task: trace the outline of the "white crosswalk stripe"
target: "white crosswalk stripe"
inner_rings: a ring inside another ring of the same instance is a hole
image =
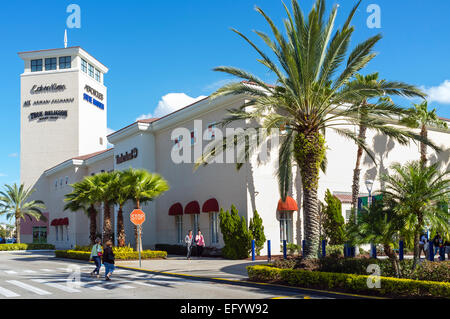
[[[8,280],[6,282],[24,289],[35,293],[41,295],[50,295],[51,293],[42,289],[26,284],[16,280]]]
[[[41,271],[48,272],[54,272],[54,270],[48,269],[40,269]]]
[[[0,288],[0,295],[2,295],[6,297],[17,297],[21,295],[17,294],[14,292],[5,288],[1,287]]]
[[[30,270],[24,270],[25,273],[36,273],[36,271]]]
[[[69,286],[69,285],[64,284],[60,284],[52,282],[48,282],[47,280],[39,279],[34,279],[33,281],[35,282],[42,283],[49,286],[66,292],[73,293],[81,292],[81,291]]]
[[[6,273],[11,274],[17,274],[17,272],[16,271],[8,270],[9,271],[5,271]]]

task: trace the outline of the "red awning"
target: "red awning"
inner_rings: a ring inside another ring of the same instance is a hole
[[[213,212],[217,212],[219,211],[219,207],[218,202],[215,198],[211,198],[204,203],[202,207],[202,212],[206,213]]]
[[[287,195],[285,203],[284,201],[283,203],[281,199],[279,200],[277,210],[280,211],[297,211],[298,209],[297,203],[296,202],[292,197],[288,196]]]
[[[66,216],[66,218],[63,218],[61,224],[62,225],[69,225],[69,220]]]
[[[50,225],[52,226],[56,226],[57,219],[53,219]]]
[[[169,215],[172,216],[183,215],[183,208],[181,204],[182,203],[175,203],[177,204],[173,204],[169,209]]]
[[[196,201],[192,201],[186,205],[184,212],[186,214],[199,214],[200,212],[200,206],[198,202]]]

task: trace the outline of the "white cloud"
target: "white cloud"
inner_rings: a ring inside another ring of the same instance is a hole
[[[445,104],[450,104],[450,80],[446,80],[438,86],[430,87],[429,88],[423,87],[422,88],[427,95],[428,95],[428,99],[430,102],[433,101]]]
[[[0,173],[0,177],[6,177],[7,175],[3,173]]]
[[[7,156],[9,157],[18,157],[18,153],[12,153]]]
[[[162,97],[157,106],[154,112],[140,115],[136,120],[151,118],[159,118],[171,113],[202,99],[206,98],[206,96],[199,96],[195,98],[189,96],[184,93],[168,93]]]

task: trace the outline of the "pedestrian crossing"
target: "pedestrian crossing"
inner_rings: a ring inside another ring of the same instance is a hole
[[[103,269],[102,269],[100,278],[90,276],[93,266],[69,264],[68,267],[64,267],[33,269],[0,269],[0,299],[11,298],[30,297],[30,295],[43,296],[60,295],[61,293],[74,294],[81,294],[87,290],[102,292],[106,292],[117,289],[133,290],[145,287],[152,288],[158,288],[184,284],[193,280],[189,279],[144,273],[140,273],[124,269],[115,269],[111,281],[105,281],[103,278]],[[78,275],[73,275],[74,270],[79,270]],[[71,277],[77,277],[76,281]]]

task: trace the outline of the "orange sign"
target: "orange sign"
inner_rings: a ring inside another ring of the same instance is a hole
[[[130,215],[130,219],[132,223],[136,225],[140,225],[144,223],[145,219],[145,214],[142,210],[138,209],[134,209]]]

